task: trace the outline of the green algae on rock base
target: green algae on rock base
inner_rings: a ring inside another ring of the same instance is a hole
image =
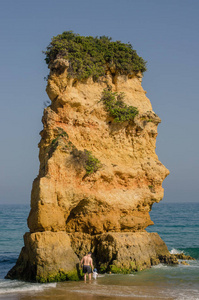
[[[64,270],[58,270],[60,271],[56,273],[49,274],[45,277],[43,276],[37,276],[36,278],[36,282],[43,283],[57,282],[66,281],[79,281],[81,278],[80,274],[78,274],[77,270],[75,270],[65,273]]]

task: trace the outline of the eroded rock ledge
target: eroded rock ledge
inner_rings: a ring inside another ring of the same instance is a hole
[[[45,109],[42,121],[44,126],[39,144],[40,152],[40,168],[38,177],[34,180],[31,198],[31,209],[28,220],[30,232],[25,234],[24,239],[25,245],[14,268],[8,273],[7,278],[16,278],[25,280],[45,282],[71,279],[75,281],[79,276],[78,264],[80,258],[90,249],[93,253],[95,263],[101,271],[106,271],[126,273],[144,269],[160,262],[171,263],[176,263],[177,259],[169,253],[165,244],[156,233],[149,233],[145,231],[146,227],[153,224],[150,218],[149,213],[154,202],[159,202],[163,197],[162,183],[169,172],[160,162],[155,152],[157,132],[157,126],[161,119],[153,111],[149,100],[141,85],[142,75],[138,73],[130,76],[122,75],[114,77],[107,71],[106,76],[95,82],[90,78],[85,82],[80,82],[74,78],[68,78],[67,73],[68,64],[61,59],[54,62],[48,80],[47,93],[53,104]],[[117,123],[108,113],[100,100],[103,92],[107,87],[114,92],[125,93],[124,104],[136,107],[139,112],[133,120]],[[98,167],[94,168],[97,161]]]

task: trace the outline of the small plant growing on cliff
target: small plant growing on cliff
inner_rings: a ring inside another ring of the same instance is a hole
[[[104,89],[101,100],[103,103],[107,112],[109,113],[111,117],[113,117],[115,122],[121,122],[133,120],[134,118],[138,113],[138,109],[135,107],[126,105],[123,100],[125,96],[124,93],[122,93],[118,94],[117,92],[113,92],[109,89]]]
[[[48,154],[49,158],[51,157],[54,152],[57,148],[59,146],[61,150],[62,151],[70,153],[75,159],[75,161],[82,165],[86,171],[86,176],[90,175],[98,170],[102,165],[100,161],[93,155],[91,151],[84,149],[84,151],[78,150],[74,144],[69,140],[69,136],[68,135],[62,128],[58,127],[56,129],[56,136],[52,141],[49,148],[48,149]]]
[[[94,37],[90,36],[86,37],[73,33],[73,31],[66,31],[54,37],[53,37],[45,52],[46,57],[45,59],[47,64],[49,65],[56,59],[63,58],[69,61],[68,73],[69,77],[74,77],[81,80],[91,77],[96,80],[101,76],[105,75],[107,69],[114,70],[114,73],[121,74],[126,74],[126,75],[138,72],[146,72],[146,62],[139,56],[130,43],[126,44],[119,41],[112,41],[112,38],[104,36],[98,37]]]
[[[90,151],[86,150],[84,150],[86,160],[85,158],[85,164],[86,174],[89,175],[97,171],[101,166],[101,164],[99,160],[94,156],[93,155]]]
[[[68,135],[62,128],[58,127],[57,128],[57,137],[56,138],[52,140],[52,145],[57,146],[58,144],[57,143],[59,139],[63,137],[67,137],[68,139]]]
[[[65,147],[67,146],[66,144],[69,144],[70,143],[68,134],[61,128],[59,127],[57,127],[55,132],[56,136],[52,141],[48,148],[46,149],[48,153],[49,159],[53,154],[54,152],[63,140],[63,143],[61,144],[64,144],[65,142]],[[62,146],[62,150],[63,149],[63,145]]]
[[[92,152],[85,149],[84,150],[84,151],[79,150],[75,147],[73,147],[73,149],[71,152],[72,155],[76,158],[78,158],[78,160],[83,166],[86,171],[86,176],[90,175],[98,171],[99,169],[102,165],[100,161],[92,154]]]

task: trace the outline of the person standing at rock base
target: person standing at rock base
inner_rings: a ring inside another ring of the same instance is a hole
[[[82,268],[83,265],[84,280],[86,283],[86,276],[88,273],[88,279],[91,280],[91,274],[93,270],[93,261],[91,257],[92,253],[90,251],[88,254],[83,257],[80,263]]]

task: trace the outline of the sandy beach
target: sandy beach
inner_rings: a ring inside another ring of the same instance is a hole
[[[185,282],[185,278],[182,277],[183,272],[186,272],[186,266],[174,267],[159,266],[134,275],[102,275],[96,280],[84,283],[83,281],[42,284],[33,284],[16,281],[10,281],[10,284],[13,285],[12,294],[8,287],[8,293],[0,295],[1,300],[7,299],[18,300],[66,300],[97,300],[130,299],[128,300],[153,299],[160,300],[164,299],[171,300],[184,299],[195,300],[199,299],[198,294],[199,289],[197,281],[193,282]],[[197,266],[193,264],[190,268],[194,270]],[[181,272],[181,280],[179,275]],[[186,278],[189,274],[187,272]]]

